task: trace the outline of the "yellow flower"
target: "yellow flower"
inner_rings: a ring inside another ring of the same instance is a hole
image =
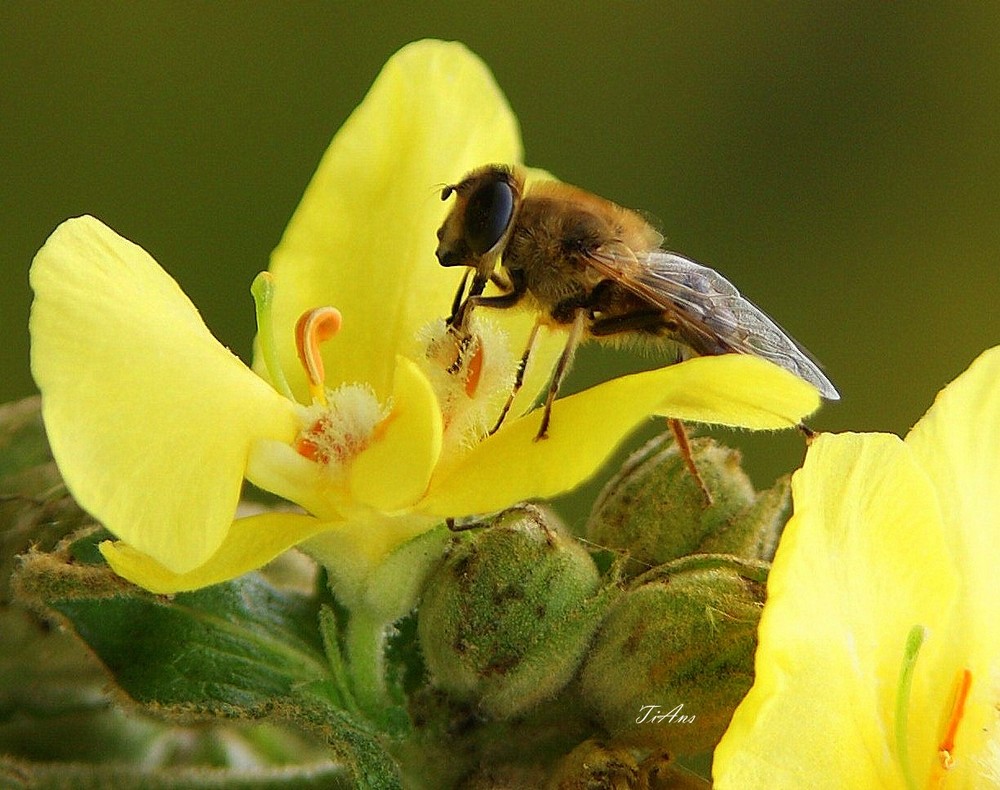
[[[1000,489],[1000,346],[985,352],[942,393],[905,440],[886,434],[824,435],[814,442],[793,482],[795,508],[774,560],[759,635],[755,684],[738,709],[715,754],[716,788],[980,788],[1000,786]]]
[[[335,137],[273,257],[270,274],[258,283],[272,294],[259,308],[258,359],[253,373],[214,339],[175,282],[144,252],[91,217],[69,220],[55,231],[32,263],[32,363],[53,452],[72,494],[120,540],[101,544],[105,557],[119,574],[156,593],[193,589],[235,577],[299,543],[325,564],[347,604],[379,606],[364,595],[384,596],[383,579],[371,576],[395,550],[448,517],[493,511],[527,498],[556,496],[592,474],[619,441],[650,413],[755,428],[788,427],[818,406],[814,388],[762,360],[736,356],[701,359],[617,380],[556,402],[549,440],[533,442],[540,414],[521,416],[544,383],[561,334],[546,338],[510,418],[494,436],[485,435],[506,395],[516,362],[506,342],[524,343],[532,317],[511,311],[478,317],[478,344],[463,360],[459,376],[448,370],[456,354],[442,323],[459,280],[434,260],[435,234],[446,209],[435,190],[484,162],[520,162],[517,123],[485,66],[461,45],[427,41],[408,46],[390,60],[362,103]],[[308,513],[268,513],[233,520],[243,477],[301,506]]]

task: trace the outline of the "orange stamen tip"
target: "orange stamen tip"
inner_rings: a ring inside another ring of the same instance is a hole
[[[963,717],[966,702],[971,688],[972,678],[971,671],[967,668],[960,671],[956,683],[956,690],[950,716],[944,731],[944,735],[939,745],[939,758],[943,769],[950,770],[955,762],[953,756],[957,731]]]
[[[467,371],[467,375],[465,381],[465,393],[470,399],[474,397],[480,381],[482,373],[484,361],[484,354],[482,344],[478,343],[474,352],[468,362]]]
[[[324,432],[329,426],[329,419],[324,414],[310,426],[301,433],[294,446],[297,453],[308,460],[325,465],[330,459],[329,447],[321,440]]]
[[[306,438],[298,439],[295,448],[298,454],[313,462],[322,463],[326,461],[320,448],[316,443]]]
[[[297,321],[295,329],[296,352],[309,380],[310,391],[316,400],[325,401],[323,390],[325,379],[325,370],[319,346],[323,342],[335,336],[342,326],[342,314],[335,308],[327,306],[306,311]]]

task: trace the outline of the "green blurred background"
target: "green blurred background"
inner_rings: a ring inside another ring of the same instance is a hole
[[[6,3],[0,4],[0,241],[1,401],[33,393],[27,360],[28,266],[35,251],[61,219],[90,212],[147,249],[180,282],[220,340],[247,357],[254,326],[247,286],[268,258],[330,138],[363,95],[386,58],[407,41],[427,36],[463,40],[489,63],[521,120],[528,163],[658,218],[670,247],[720,270],[821,359],[844,398],[812,420],[817,429],[907,431],[943,386],[1000,337],[1000,142],[1000,5],[945,4],[550,3],[503,10],[446,2],[428,13],[415,4],[155,3]],[[760,483],[800,462],[802,439],[791,434],[723,437],[743,445]],[[590,350],[575,373],[573,388],[640,364],[617,353]]]

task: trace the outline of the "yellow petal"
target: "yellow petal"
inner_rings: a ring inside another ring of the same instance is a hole
[[[933,482],[941,505],[949,548],[962,571],[963,597],[963,633],[956,637],[966,666],[972,673],[973,682],[955,753],[979,754],[985,728],[996,720],[997,673],[1000,668],[1000,586],[997,582],[997,561],[1000,556],[1000,346],[984,352],[963,374],[945,388],[905,440]]]
[[[89,216],[63,222],[37,254],[30,272],[35,296],[30,320],[32,372],[42,393],[43,415],[54,456],[73,496],[116,535],[178,574],[198,567],[218,549],[232,523],[250,444],[261,437],[290,441],[297,427],[291,405],[213,338],[188,298],[147,253]]]
[[[440,408],[430,383],[413,362],[399,356],[397,362],[390,414],[376,429],[376,440],[353,461],[350,474],[350,486],[353,497],[379,511],[390,512],[407,507],[419,499],[425,491],[441,451],[443,427]]]
[[[747,355],[730,354],[721,356],[696,357],[669,368],[676,374],[661,384],[662,406],[657,409],[657,413],[682,420],[764,430],[794,427],[820,406],[819,392],[811,385],[787,371],[765,360]]]
[[[903,780],[895,749],[895,701],[906,636],[914,625],[926,626],[929,636],[918,657],[917,668],[941,666],[944,656],[954,648],[949,630],[959,583],[943,533],[935,493],[907,447],[897,437],[881,434],[820,436],[809,449],[804,466],[793,478],[794,514],[783,535],[768,581],[768,599],[761,622],[753,688],[738,708],[714,758],[716,788],[790,788],[903,787]],[[937,679],[936,688],[914,688],[922,703],[911,713],[908,743],[911,756],[935,753],[940,713],[945,712],[952,676]]]
[[[316,517],[329,521],[343,521],[343,508],[347,499],[345,487],[340,480],[331,478],[326,467],[302,456],[288,442],[270,441],[256,442],[251,449],[247,464],[246,479],[258,487],[298,505]]]
[[[205,563],[185,573],[175,573],[148,556],[124,543],[107,541],[101,543],[99,548],[115,572],[124,578],[154,593],[168,594],[198,589],[235,578],[249,571],[259,568],[293,546],[335,526],[308,516],[286,513],[266,513],[236,520],[232,525],[225,541]]]
[[[688,420],[756,428],[791,427],[818,405],[816,389],[768,362],[753,357],[728,355],[693,359],[656,370],[622,377],[555,402],[547,440],[533,441],[541,421],[541,409],[512,422],[436,474],[421,509],[437,514],[455,516],[494,511],[528,498],[546,498],[565,492],[590,477],[626,435],[651,414],[663,414]]]
[[[442,269],[435,258],[436,232],[448,208],[440,199],[440,188],[459,179],[467,171],[486,162],[519,161],[521,152],[517,122],[485,65],[460,44],[421,40],[404,48],[389,60],[366,97],[333,140],[273,256],[271,270],[276,280],[274,326],[287,328],[287,336],[275,338],[292,385],[304,400],[307,390],[296,359],[292,330],[302,312],[320,305],[335,305],[345,317],[341,335],[323,348],[330,387],[343,382],[368,382],[382,399],[390,393],[395,355],[409,350],[416,332],[429,320],[446,315],[462,272]]]

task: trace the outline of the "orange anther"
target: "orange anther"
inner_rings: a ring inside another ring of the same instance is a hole
[[[939,755],[942,767],[946,770],[951,768],[954,761],[952,755],[954,750],[956,734],[964,713],[965,706],[971,687],[972,677],[970,669],[963,669],[959,674],[956,684],[956,691],[954,703],[941,741],[939,745]]]
[[[474,397],[482,374],[484,359],[484,355],[482,343],[477,343],[475,350],[468,362],[468,368],[465,383],[465,393],[470,399]]]
[[[324,463],[328,460],[317,444],[311,440],[306,438],[300,438],[296,444],[295,449],[300,455],[311,461],[319,463]]]
[[[325,370],[319,347],[321,343],[333,337],[339,330],[342,324],[342,316],[339,310],[330,306],[311,309],[303,314],[296,323],[295,336],[298,357],[307,375],[311,394],[315,400],[325,404],[324,384],[325,380]]]

